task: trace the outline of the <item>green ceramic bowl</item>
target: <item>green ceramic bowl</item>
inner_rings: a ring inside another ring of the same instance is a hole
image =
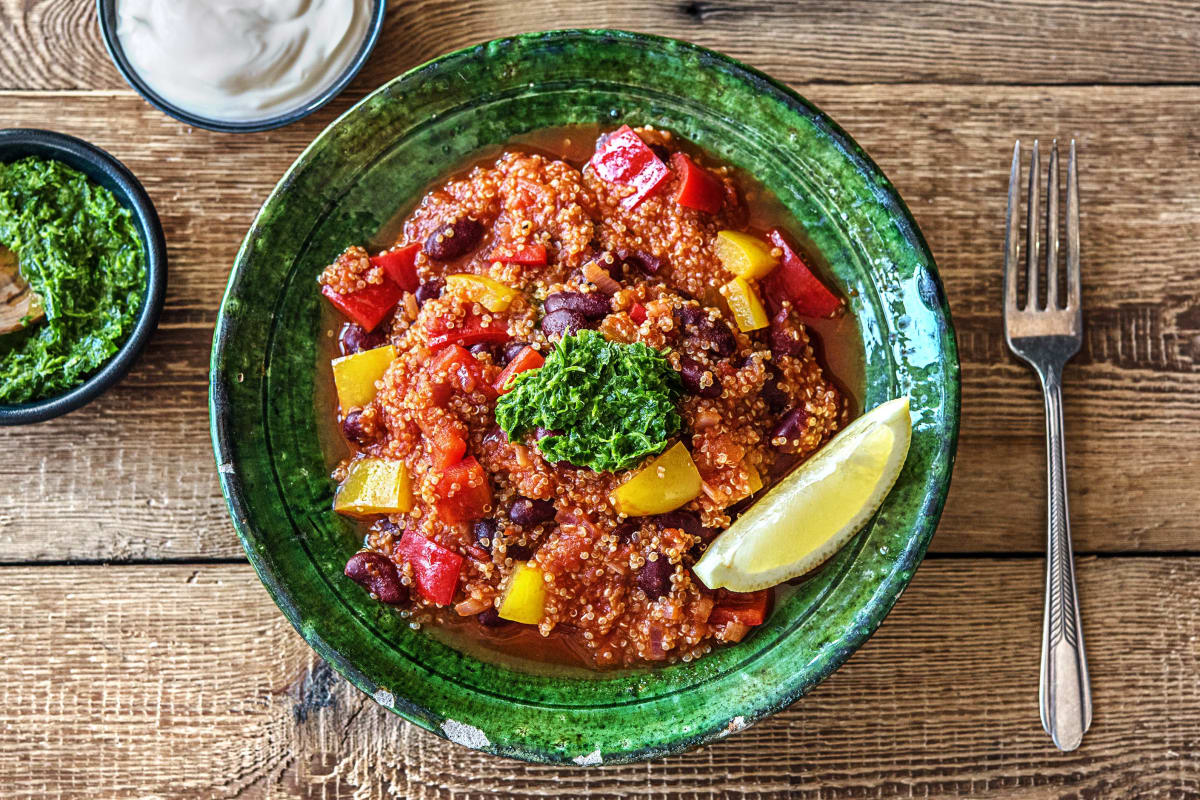
[[[735,732],[798,699],[844,662],[881,623],[921,561],[944,504],[954,459],[959,409],[958,361],[949,313],[931,255],[904,203],[867,155],[828,117],[778,82],[719,54],[683,42],[624,32],[575,30],[516,36],[455,52],[411,71],[375,91],[324,131],[290,168],[260,211],[237,257],[216,326],[211,365],[210,401],[212,433],[223,491],[249,559],[281,610],[316,651],[356,686],[413,723],[465,746],[520,759],[585,765],[636,761],[681,751]],[[904,471],[874,522],[791,596],[748,640],[691,663],[630,672],[568,675],[504,666],[471,657],[414,630],[342,575],[343,564],[361,542],[353,526],[331,512],[332,486],[318,440],[319,410],[314,394],[320,309],[315,276],[346,244],[370,238],[398,211],[410,207],[431,182],[455,171],[480,150],[545,127],[595,122],[666,127],[758,177],[787,208],[831,268],[829,277],[848,298],[865,347],[865,406],[905,393],[911,395],[915,434]]]

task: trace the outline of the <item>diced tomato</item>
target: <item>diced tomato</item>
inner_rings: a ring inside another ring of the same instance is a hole
[[[423,598],[440,605],[447,605],[452,602],[463,562],[463,557],[414,531],[405,531],[395,548],[394,555],[411,565],[417,591]]]
[[[780,266],[769,276],[786,294],[792,302],[795,310],[802,315],[821,318],[833,316],[841,306],[841,300],[818,279],[804,260],[790,244],[781,229],[775,228],[768,232],[768,237],[772,244],[782,250]]]
[[[421,248],[421,244],[412,244],[382,252],[370,258],[371,265],[380,267],[388,277],[402,289],[406,291],[415,291],[419,285],[415,264],[417,254]]]
[[[681,206],[715,214],[720,210],[724,201],[725,191],[724,183],[709,171],[697,165],[685,153],[677,152],[672,155],[672,164],[679,181],[675,202]]]
[[[622,206],[628,209],[635,207],[664,184],[670,175],[670,171],[663,162],[628,125],[623,125],[600,144],[590,162],[597,175],[608,182],[634,187],[636,191],[622,199]]]
[[[462,459],[466,451],[466,429],[457,419],[444,413],[433,411],[418,417],[418,424],[422,431],[429,451],[432,465],[436,470],[443,470]]]
[[[435,350],[450,344],[457,344],[466,347],[480,343],[499,344],[506,343],[510,338],[507,332],[507,322],[492,313],[490,324],[485,324],[480,316],[470,313],[463,319],[435,317],[429,325],[429,346]]]
[[[399,286],[385,278],[381,284],[370,284],[365,288],[350,294],[340,294],[327,285],[321,286],[321,293],[340,311],[368,332],[373,331],[392,310],[400,299],[402,292]]]
[[[493,385],[499,394],[505,394],[508,381],[518,374],[530,370],[540,368],[544,363],[544,359],[540,353],[530,346],[526,346],[514,357],[501,373]]]
[[[488,256],[489,260],[495,262],[512,263],[538,266],[547,264],[547,253],[545,245],[540,243],[535,243],[516,247],[509,245],[499,247]]]
[[[453,524],[481,519],[493,499],[487,473],[473,456],[468,455],[458,462],[447,467],[435,481],[434,492],[438,498],[436,502],[437,510],[443,521]]]
[[[640,303],[634,303],[629,312],[630,317],[636,324],[640,325],[646,321],[647,316],[645,307]]]
[[[770,589],[746,593],[722,591],[709,617],[709,624],[716,625],[731,623],[737,623],[749,626],[756,626],[762,624],[766,617],[770,599]]]
[[[492,386],[484,380],[482,366],[478,360],[461,345],[454,344],[445,347],[436,353],[429,365],[430,373],[435,381],[446,382],[463,392],[468,394],[478,391],[490,399],[495,399],[496,393]]]

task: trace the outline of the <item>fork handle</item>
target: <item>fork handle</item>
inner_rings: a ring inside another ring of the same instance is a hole
[[[1068,513],[1061,383],[1061,367],[1039,370],[1045,398],[1047,433],[1047,460],[1048,510],[1046,580],[1039,700],[1043,726],[1060,750],[1071,751],[1078,747],[1093,718],[1087,664],[1080,618]]]

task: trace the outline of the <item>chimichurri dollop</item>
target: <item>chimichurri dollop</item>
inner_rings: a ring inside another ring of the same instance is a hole
[[[46,317],[16,332],[0,335],[0,403],[9,404],[34,401],[66,392],[84,381],[118,350],[134,326],[144,298],[146,271],[144,248],[130,213],[110,191],[90,181],[85,175],[55,160],[28,158],[0,165],[0,243],[17,255],[21,276],[40,297]]]

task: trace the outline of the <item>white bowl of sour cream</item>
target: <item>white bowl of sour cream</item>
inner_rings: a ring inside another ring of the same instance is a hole
[[[365,62],[378,37],[385,9],[383,0],[97,0],[106,47],[124,78],[152,105],[187,124],[219,131],[246,132],[275,128],[300,119],[326,103],[345,87]]]

